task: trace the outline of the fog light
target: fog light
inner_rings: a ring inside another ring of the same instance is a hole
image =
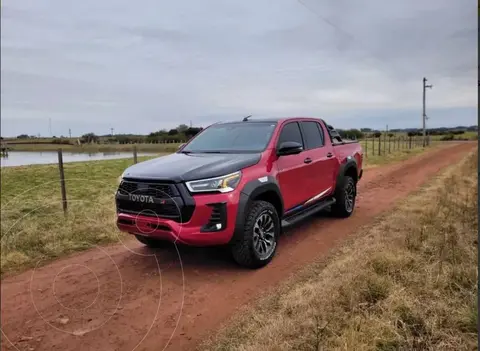
[[[222,224],[218,223],[216,225],[216,229],[219,230],[222,228]]]

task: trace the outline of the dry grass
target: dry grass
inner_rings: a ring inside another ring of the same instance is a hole
[[[437,178],[428,186],[409,198],[371,227],[362,229],[357,236],[331,256],[328,260],[310,267],[292,278],[276,291],[245,309],[224,329],[200,347],[206,350],[407,350],[477,350],[477,290],[478,276],[477,263],[478,197],[477,178],[477,154],[475,153]]]

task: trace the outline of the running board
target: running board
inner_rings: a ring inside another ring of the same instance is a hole
[[[281,221],[281,224],[283,228],[289,227],[296,224],[301,221],[310,216],[334,204],[335,204],[336,200],[334,198],[330,198],[322,201],[315,205],[307,208],[298,213],[286,218]]]

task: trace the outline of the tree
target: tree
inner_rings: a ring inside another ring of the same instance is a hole
[[[189,128],[184,132],[185,136],[189,139],[196,135],[197,134],[203,129],[201,128],[192,127],[190,128]]]
[[[18,135],[17,138],[18,139],[27,139],[30,137],[26,134],[20,134],[22,135]]]
[[[388,133],[388,137],[391,138],[395,135],[392,133]]]
[[[180,124],[176,129],[178,132],[179,133],[184,133],[185,131],[189,129],[189,127],[188,126],[184,124]]]
[[[178,130],[176,129],[172,129],[168,131],[168,135],[173,136],[171,135],[176,135],[178,134]]]
[[[98,142],[98,136],[97,136],[93,133],[88,133],[83,135],[82,134],[81,141],[83,143],[94,143]]]
[[[378,131],[375,131],[377,132],[373,132],[375,133],[373,134],[375,138],[377,138],[381,137],[382,133]]]

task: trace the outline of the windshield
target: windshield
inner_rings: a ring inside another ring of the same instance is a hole
[[[254,152],[260,152],[265,149],[275,129],[276,123],[244,122],[240,123],[234,123],[214,125],[206,129],[193,139],[181,152],[198,153],[204,152],[207,153],[231,153]]]

